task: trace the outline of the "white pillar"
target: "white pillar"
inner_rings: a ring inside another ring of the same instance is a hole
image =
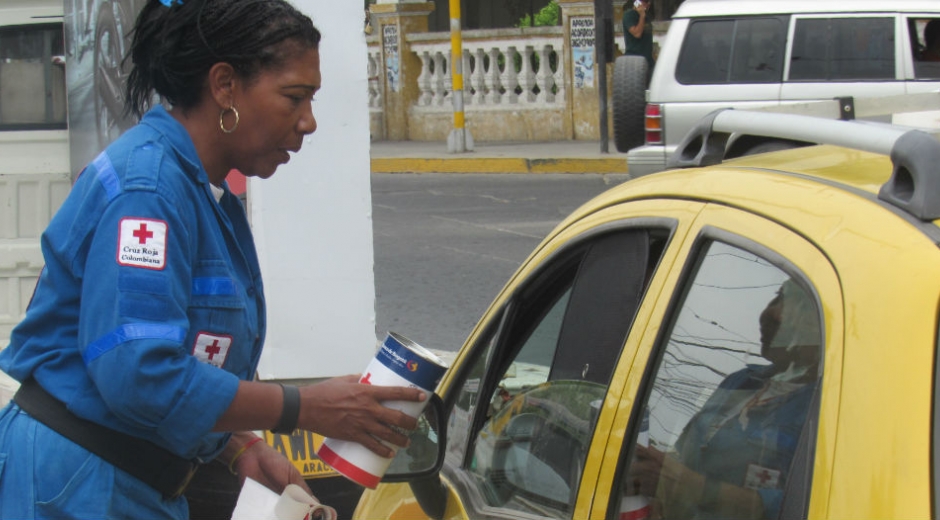
[[[363,11],[360,3],[323,0],[291,0],[296,7],[311,17],[323,36],[320,46],[322,81],[313,109],[318,125],[317,132],[306,138],[302,150],[268,180],[249,179],[250,214],[263,274],[268,308],[268,335],[258,374],[263,379],[309,379],[361,372],[371,358],[376,345],[370,179],[367,50],[363,30]]]

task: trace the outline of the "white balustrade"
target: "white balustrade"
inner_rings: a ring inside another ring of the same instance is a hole
[[[431,81],[432,101],[432,106],[443,106],[447,93],[447,83],[446,79],[450,77],[449,70],[449,63],[446,56],[442,53],[433,53],[433,68]]]
[[[367,65],[368,87],[368,105],[371,112],[382,112],[384,101],[383,97],[384,83],[383,79],[384,67],[381,61],[382,59],[380,46],[376,43],[375,45],[370,44],[367,49]]]
[[[498,109],[547,108],[564,104],[564,69],[563,34],[560,27],[538,27],[540,28],[462,31],[464,90],[465,110]],[[416,80],[419,94],[416,103],[418,110],[451,110],[452,83],[451,78],[451,46],[449,33],[424,33],[408,35],[409,46],[421,62],[421,74]]]

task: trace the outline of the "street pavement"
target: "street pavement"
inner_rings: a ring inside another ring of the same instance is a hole
[[[476,142],[473,151],[461,153],[448,153],[446,142],[440,141],[425,142],[417,141],[372,141],[371,146],[371,159],[372,173],[564,173],[627,174],[626,154],[618,153],[612,142],[608,147],[609,153],[602,153],[600,140],[582,141],[567,140],[546,142]]]
[[[376,339],[381,340],[389,330],[397,332],[436,352],[446,360],[454,355],[502,287],[547,234],[566,216],[593,197],[629,179],[625,174],[557,174],[402,173],[372,175],[372,188]]]

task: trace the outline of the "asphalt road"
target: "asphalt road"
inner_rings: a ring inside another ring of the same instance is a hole
[[[476,323],[510,277],[542,239],[569,213],[592,197],[628,179],[627,175],[477,174],[372,174],[372,189],[376,299],[376,337],[381,340],[389,330],[399,333],[428,348],[450,351],[458,350]]]

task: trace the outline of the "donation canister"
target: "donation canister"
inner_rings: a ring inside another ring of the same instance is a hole
[[[398,410],[412,417],[419,417],[447,368],[442,360],[428,350],[396,333],[390,332],[360,378],[360,383],[384,386],[403,386],[421,389],[428,398],[421,402],[403,401],[389,401],[381,403],[386,407]],[[330,438],[326,438],[317,452],[317,456],[347,478],[367,488],[375,489],[393,459],[381,457],[358,443]]]

